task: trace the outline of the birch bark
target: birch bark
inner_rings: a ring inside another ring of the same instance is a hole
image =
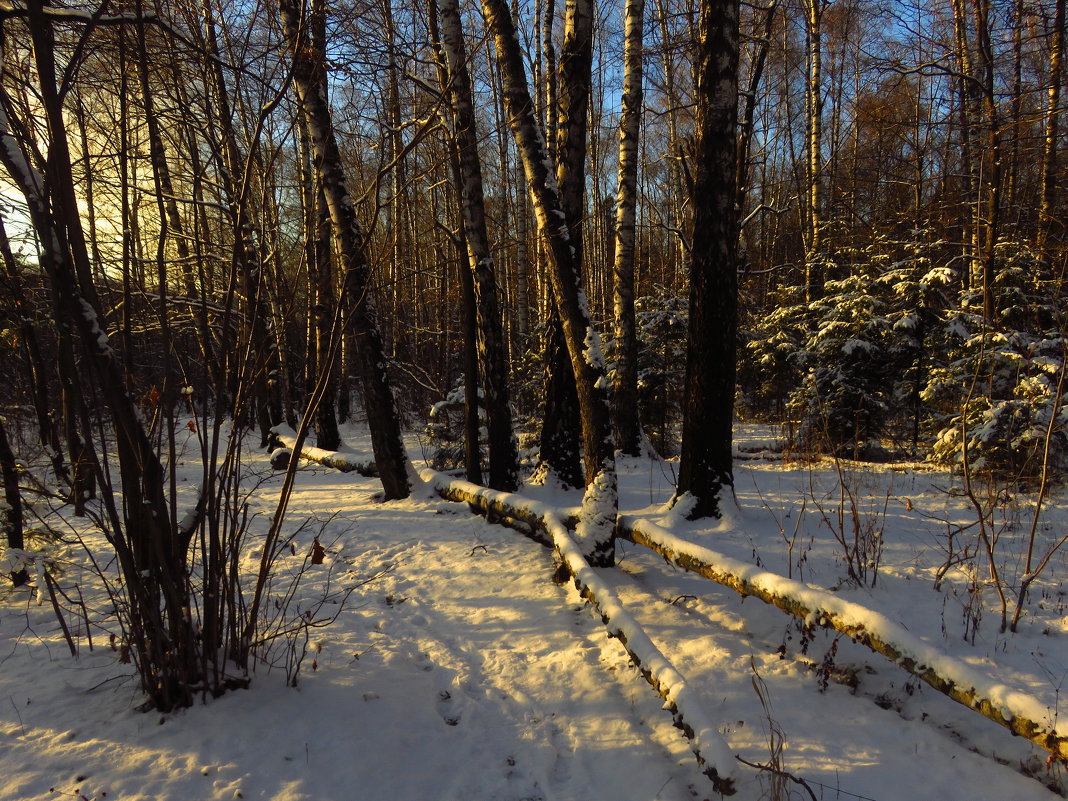
[[[370,284],[371,269],[365,248],[364,233],[356,216],[333,126],[331,113],[321,89],[320,72],[326,68],[310,46],[307,20],[296,0],[281,0],[279,7],[293,61],[292,75],[298,98],[308,119],[315,169],[321,182],[343,268],[345,296],[350,320],[355,330],[358,362],[375,460],[387,501],[407,497],[412,489],[408,462],[401,438],[399,418],[387,372],[381,337],[376,324]]]
[[[613,276],[614,320],[616,348],[612,403],[617,445],[622,453],[634,456],[639,454],[641,433],[638,411],[637,340],[635,325],[634,291],[635,229],[641,116],[643,99],[643,32],[644,0],[626,0],[625,13],[624,79],[619,139],[619,161],[615,231],[615,255]]]
[[[590,560],[597,565],[611,565],[614,561],[614,524],[618,505],[614,451],[608,403],[608,388],[599,336],[591,321],[580,277],[578,259],[544,139],[537,123],[513,20],[504,0],[483,0],[482,6],[488,29],[494,39],[503,80],[505,105],[529,186],[540,230],[548,245],[551,264],[550,275],[578,393],[581,416],[586,488],[578,531],[581,546]]]
[[[1050,53],[1047,108],[1046,106],[1039,217],[1039,251],[1049,259],[1049,237],[1058,226],[1063,234],[1064,222],[1055,217],[1055,208],[1057,184],[1057,155],[1058,147],[1061,89],[1063,78],[1063,57],[1065,26],[1065,0],[1057,0],[1050,43]]]

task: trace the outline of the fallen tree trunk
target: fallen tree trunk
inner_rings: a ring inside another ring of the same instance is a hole
[[[697,695],[691,690],[682,674],[677,671],[623,606],[617,595],[587,562],[569,531],[562,515],[552,507],[517,494],[495,491],[461,480],[453,479],[431,470],[421,470],[421,477],[445,499],[466,503],[489,514],[518,521],[546,533],[580,593],[600,614],[610,636],[619,639],[644,677],[665,700],[672,713],[674,723],[689,739],[693,753],[718,792],[728,796],[734,792],[736,761],[727,744],[712,724]]]
[[[348,454],[338,451],[329,451],[305,444],[300,448],[300,458],[310,461],[344,472],[355,472],[362,476],[375,478],[379,476],[376,464],[373,460],[359,460],[355,454]],[[270,430],[275,445],[292,450],[296,444],[296,434],[288,425],[277,425]]]
[[[904,626],[875,611],[832,594],[686,541],[648,520],[621,515],[617,519],[616,536],[652,550],[672,563],[734,590],[744,597],[753,596],[811,625],[836,630],[881,655],[941,693],[1048,751],[1055,759],[1068,763],[1068,734],[1056,725],[1057,711],[1030,695],[995,681],[913,635]],[[422,477],[445,499],[466,503],[539,542],[556,548],[582,595],[600,611],[611,636],[620,638],[648,681],[670,702],[670,687],[629,645],[626,631],[610,622],[613,615],[619,624],[621,612],[641,635],[634,647],[640,651],[647,643],[656,668],[674,670],[622,607],[614,593],[593,572],[575,546],[576,562],[564,555],[574,543],[567,530],[575,521],[553,508],[514,493],[498,492],[422,469]],[[688,734],[699,762],[706,765],[694,728],[683,721],[678,703],[672,705],[677,725]],[[715,767],[706,770],[715,783],[722,774]],[[727,746],[713,728],[705,726],[726,750]],[[703,720],[703,712],[698,708],[695,715]]]
[[[671,563],[710,579],[745,596],[753,596],[813,626],[834,629],[880,654],[942,693],[1045,749],[1060,761],[1068,761],[1068,734],[1056,726],[1057,711],[1030,695],[991,680],[962,661],[950,656],[915,636],[900,624],[879,613],[830,593],[778,575],[679,538],[666,529],[647,520],[621,515],[617,521],[617,536],[653,550]]]

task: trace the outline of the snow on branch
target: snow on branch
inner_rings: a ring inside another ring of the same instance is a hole
[[[374,461],[358,460],[355,455],[336,451],[330,451],[304,444],[300,451],[300,457],[313,462],[344,472],[355,472],[366,477],[378,477],[378,472]],[[297,434],[289,426],[282,424],[270,429],[276,444],[288,449],[293,449],[296,444]]]
[[[496,491],[462,480],[452,478],[424,468],[420,473],[425,482],[446,499],[470,504],[486,512],[507,516],[543,530],[549,537],[581,594],[600,614],[610,636],[619,639],[645,678],[665,700],[673,715],[674,723],[690,740],[692,750],[717,791],[725,795],[734,794],[736,761],[729,747],[712,723],[696,692],[692,691],[685,678],[668,660],[624,607],[614,591],[587,562],[569,531],[561,513],[552,507],[517,494]]]
[[[47,18],[59,22],[101,25],[140,24],[151,24],[159,22],[157,15],[134,14],[122,13],[107,15],[102,14],[103,6],[97,11],[65,7],[44,6],[41,11]],[[29,16],[29,10],[24,2],[5,0],[0,0],[0,20],[11,18],[23,18]]]
[[[617,521],[617,535],[655,551],[670,562],[735,590],[743,596],[753,596],[805,621],[809,625],[835,629],[882,655],[942,693],[1038,745],[1060,760],[1068,762],[1068,732],[1056,725],[1058,711],[1028,694],[992,680],[961,660],[948,655],[909,632],[904,626],[877,612],[828,592],[778,575],[679,538],[666,529],[649,521],[620,515]]]

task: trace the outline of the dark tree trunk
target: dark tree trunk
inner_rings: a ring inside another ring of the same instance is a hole
[[[478,355],[485,397],[489,446],[489,487],[512,492],[518,485],[518,462],[516,441],[513,433],[503,332],[499,313],[497,282],[486,223],[483,186],[471,86],[457,0],[439,0],[441,35],[447,78],[441,89],[449,91],[454,118],[453,133],[460,179],[461,213],[471,272],[474,280]]]
[[[581,428],[578,396],[572,367],[558,309],[550,299],[546,324],[544,356],[544,413],[541,425],[539,445],[539,473],[549,473],[566,487],[582,487],[585,482],[580,441],[575,435]]]
[[[313,300],[312,322],[313,328],[308,346],[317,354],[316,375],[310,378],[309,385],[313,387],[319,371],[326,371],[324,391],[315,412],[315,432],[318,447],[327,450],[335,450],[342,444],[335,410],[337,397],[336,364],[326,363],[336,305],[334,286],[334,262],[331,244],[331,219],[322,185],[313,175],[310,182],[310,214],[306,220],[306,236],[313,242],[308,251],[310,283],[309,289]],[[326,16],[323,2],[313,2],[310,20],[312,46],[317,57],[325,60],[326,44]],[[324,98],[328,98],[328,85],[324,69],[320,76],[320,91]],[[308,120],[302,114],[301,131],[308,131]]]
[[[694,191],[694,229],[690,271],[689,326],[684,403],[683,439],[676,502],[688,495],[686,512],[689,517],[722,516],[722,493],[733,490],[732,433],[736,363],[737,300],[737,253],[738,229],[735,186],[737,145],[736,133],[739,35],[739,0],[703,0],[697,81],[696,121],[698,138]]]
[[[4,419],[0,416],[0,472],[2,476],[6,506],[0,512],[0,528],[5,533],[7,548],[20,550],[24,548],[22,504],[18,481],[18,472],[16,462],[5,431]],[[17,587],[28,582],[28,573],[23,569],[11,573],[12,584]]]
[[[375,459],[387,500],[403,498],[410,494],[408,463],[401,436],[399,417],[389,380],[381,338],[376,322],[371,294],[370,267],[365,248],[365,235],[356,217],[326,99],[319,90],[325,65],[310,46],[306,21],[298,4],[292,0],[281,0],[280,9],[293,62],[293,81],[308,120],[316,173],[321,180],[340,257],[343,261],[344,289],[348,318],[356,334],[357,358]]]

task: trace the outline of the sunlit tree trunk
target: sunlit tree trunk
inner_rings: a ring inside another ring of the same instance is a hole
[[[541,233],[547,241],[551,256],[551,279],[578,393],[581,416],[586,485],[578,536],[588,558],[597,565],[611,565],[614,561],[614,524],[618,505],[614,454],[605,370],[599,336],[590,319],[580,277],[578,259],[570,237],[569,225],[550,166],[547,149],[536,120],[518,40],[508,7],[503,0],[483,0],[483,13],[496,47],[503,80],[505,105],[532,196]]]
[[[1045,120],[1040,197],[1038,242],[1040,252],[1049,259],[1050,236],[1055,232],[1064,233],[1064,221],[1056,218],[1058,147],[1061,92],[1063,77],[1063,57],[1065,30],[1065,0],[1056,0],[1050,47],[1048,93]]]
[[[822,152],[823,136],[823,120],[822,19],[827,0],[804,0],[807,68],[806,99],[806,145],[807,167],[806,175],[807,233],[808,239],[805,251],[805,297],[808,302],[821,297],[824,278],[820,264],[820,254],[823,247],[823,156]]]
[[[624,454],[637,456],[640,450],[641,431],[638,414],[637,340],[635,322],[634,290],[635,230],[640,133],[643,95],[643,30],[644,0],[628,0],[625,7],[624,79],[620,125],[619,164],[615,226],[615,250],[613,291],[614,299],[615,361],[612,402],[617,445]]]

